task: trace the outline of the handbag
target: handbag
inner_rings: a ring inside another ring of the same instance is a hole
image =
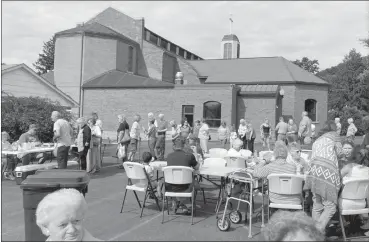
[[[131,139],[129,133],[127,129],[126,131],[125,129],[124,134],[120,142],[121,143],[123,144],[126,143],[130,142]],[[121,132],[123,132],[122,130]]]
[[[125,148],[126,148],[124,145],[120,144],[118,146],[118,158],[121,159],[125,158],[126,156],[126,152]]]

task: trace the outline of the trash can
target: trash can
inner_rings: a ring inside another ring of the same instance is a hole
[[[20,187],[23,191],[23,204],[24,212],[25,234],[25,241],[45,241],[47,238],[42,233],[41,229],[37,226],[35,214],[39,202],[48,194],[63,188],[74,188],[81,192],[84,196],[87,192],[88,184],[90,179],[88,174],[85,171],[77,170],[55,169],[57,170],[39,170],[33,175],[29,175],[22,183]]]

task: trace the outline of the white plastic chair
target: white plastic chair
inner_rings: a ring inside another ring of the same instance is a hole
[[[369,179],[351,179],[343,182],[343,187],[342,191],[340,195],[339,204],[339,214],[340,224],[342,231],[344,241],[346,241],[347,240],[343,223],[343,219],[342,216],[347,215],[367,214],[369,213],[369,209],[368,207],[364,208],[352,209],[346,209],[341,206],[341,203],[342,199],[351,200],[363,200],[368,199],[367,202],[369,202]],[[354,238],[349,238],[352,239]]]
[[[168,201],[167,197],[186,197],[191,198],[192,207],[191,210],[191,225],[193,225],[193,218],[195,202],[195,192],[194,175],[194,171],[191,167],[179,166],[169,166],[163,168],[164,176],[164,185],[167,183],[177,185],[186,185],[184,184],[192,185],[192,189],[190,191],[186,192],[175,192],[165,191],[163,199],[162,212],[163,216],[162,217],[162,225],[164,222],[164,200],[167,200],[166,201],[168,213],[169,216],[169,208]]]
[[[301,204],[281,204],[271,203],[269,198],[268,207],[268,222],[269,220],[270,212],[270,208],[284,209],[303,210],[304,212],[304,203],[302,194],[303,190],[303,185],[304,179],[300,176],[292,174],[271,174],[267,177],[268,181],[268,187],[269,193],[267,194],[273,193],[281,195],[300,195],[301,199]]]
[[[211,158],[223,158],[227,155],[228,151],[226,149],[220,148],[212,148],[210,149],[209,150],[209,154]]]
[[[124,197],[122,204],[121,211],[120,213],[122,213],[127,192],[129,190],[133,191],[140,208],[141,208],[141,212],[140,217],[142,217],[143,210],[145,206],[145,204],[147,197],[151,194],[154,198],[159,210],[161,209],[159,203],[158,199],[155,194],[156,189],[154,189],[152,185],[144,167],[142,164],[134,162],[124,162],[123,166],[124,166],[125,171],[128,178],[128,183],[126,186]],[[143,192],[146,194],[145,195],[142,207],[136,192]],[[135,183],[132,182],[134,181]]]
[[[227,166],[228,167],[241,168],[245,168],[247,167],[246,163],[246,159],[242,157],[236,157],[229,156],[225,157],[225,158]]]

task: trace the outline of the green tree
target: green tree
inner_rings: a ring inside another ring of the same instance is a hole
[[[33,65],[36,69],[38,74],[40,75],[48,72],[49,71],[54,69],[54,59],[55,43],[55,39],[56,41],[55,34],[49,41],[45,42],[44,43],[42,53],[40,53],[38,59]]]
[[[73,124],[75,117],[62,106],[58,102],[54,102],[49,99],[34,97],[16,97],[2,92],[1,127],[1,131],[5,131],[9,133],[12,141],[18,140],[20,135],[28,130],[30,124],[37,124],[39,127],[38,135],[42,142],[52,142],[53,132],[53,122],[51,119],[51,115],[52,111],[59,111],[64,119],[68,120]]]
[[[315,74],[319,71],[319,64],[318,60],[314,59],[315,60],[311,60],[307,57],[304,57],[300,60],[296,60],[292,62],[297,65],[303,69],[304,69],[309,72]]]

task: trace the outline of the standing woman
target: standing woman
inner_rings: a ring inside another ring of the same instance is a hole
[[[157,127],[155,125],[155,120],[151,120],[150,122],[149,120],[149,126],[147,132],[146,130],[146,134],[148,138],[148,146],[150,150],[152,157],[156,157],[155,150],[157,139]]]
[[[243,140],[243,145],[242,149],[247,149],[246,133],[247,129],[246,121],[243,118],[242,120],[241,118],[240,123],[238,131],[239,138],[240,138],[242,142]]]
[[[99,148],[101,136],[101,132],[100,127],[96,124],[96,120],[94,119],[89,119],[87,123],[91,130],[91,137],[90,148],[88,152],[86,161],[87,163],[87,172],[93,173],[98,172],[100,171],[101,167],[100,158],[99,160],[100,154],[100,150]]]
[[[128,160],[132,162],[137,151],[139,143],[141,140],[140,134],[141,132],[141,127],[140,123],[139,123],[141,119],[140,115],[136,114],[134,117],[134,121],[131,128],[130,133],[131,140],[130,141],[130,152],[128,156]]]
[[[313,202],[312,217],[316,223],[317,228],[324,233],[327,225],[336,212],[339,191],[341,187],[341,180],[338,162],[338,157],[342,152],[342,146],[340,142],[340,138],[336,131],[336,124],[332,121],[327,121],[322,129],[320,130],[318,139],[313,143],[312,150],[312,154],[309,171],[306,178],[304,190],[310,189],[313,195]]]
[[[128,132],[129,135],[129,126],[124,115],[118,115],[118,118],[119,126],[117,130],[117,141],[118,145],[119,143],[123,146],[124,146],[126,154],[127,154],[128,150],[128,146],[130,141],[123,142],[123,138],[125,133]],[[127,155],[121,159],[120,158],[121,165],[117,168],[122,169],[124,169],[123,164],[127,159]]]
[[[349,125],[348,127],[346,136],[348,140],[351,140],[353,142],[355,138],[355,135],[358,130],[355,125],[352,118],[350,118],[347,120]]]
[[[170,125],[172,128],[172,139],[173,145],[175,144],[175,140],[180,137],[181,131],[181,125],[177,125],[175,121],[173,119],[171,122],[170,120]]]
[[[209,132],[209,127],[205,120],[203,118],[201,121],[201,126],[199,130],[199,137],[198,135],[200,142],[200,146],[203,151],[203,155],[204,154],[208,153],[208,142],[210,137]]]
[[[201,128],[201,124],[200,120],[195,120],[194,124],[193,125],[193,131],[192,129],[193,138],[195,138],[198,145],[200,145],[199,138],[198,140],[199,134],[199,129]]]
[[[254,143],[256,136],[256,135],[255,131],[250,122],[247,122],[247,126],[246,135],[245,134],[247,146],[246,148],[252,152],[253,154],[254,152]]]
[[[191,127],[188,122],[186,118],[185,118],[183,119],[182,119],[181,123],[180,132],[180,136],[186,140],[191,132],[192,131]]]
[[[225,149],[227,142],[229,135],[230,137],[230,132],[228,127],[227,126],[225,121],[222,121],[220,127],[218,129],[218,138],[222,147]]]
[[[271,150],[270,147],[270,141],[272,132],[270,123],[269,125],[269,120],[266,118],[265,117],[264,123],[261,124],[260,128],[261,138],[263,142],[263,147],[267,146],[269,151]]]
[[[158,160],[163,161],[164,159],[165,150],[165,146],[166,132],[168,128],[168,124],[166,120],[164,118],[164,114],[159,114],[159,119],[158,123],[157,136],[156,146],[157,156]]]
[[[290,143],[297,142],[298,137],[297,132],[298,132],[297,125],[295,124],[293,119],[289,119],[288,123],[287,132],[287,142]]]
[[[87,158],[88,151],[90,147],[91,137],[91,130],[89,126],[86,123],[85,119],[82,117],[77,120],[77,124],[78,124],[80,129],[77,138],[77,145],[81,164],[81,168],[82,170],[86,170],[87,166],[86,158]]]

